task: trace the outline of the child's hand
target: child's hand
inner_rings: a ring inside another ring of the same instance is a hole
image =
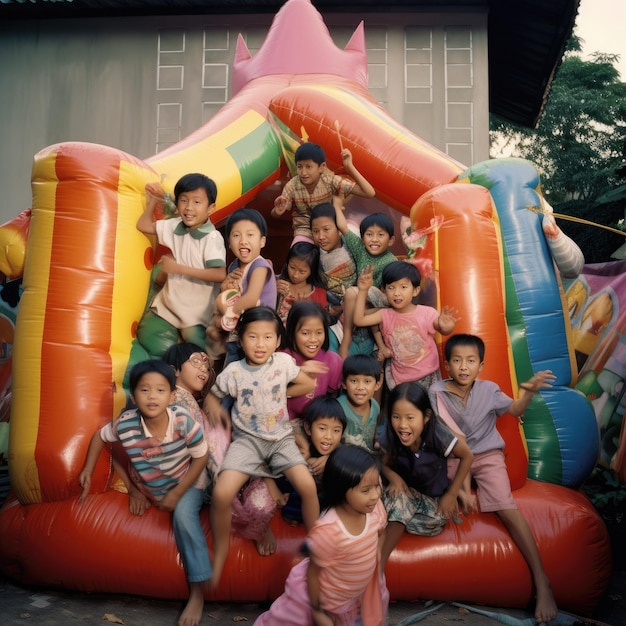
[[[203,409],[207,417],[209,424],[214,428],[221,425],[227,428],[230,426],[230,419],[227,411],[222,406],[219,399],[213,393],[208,393],[203,402]]]
[[[289,296],[290,292],[290,286],[291,286],[289,282],[283,279],[278,279],[276,283],[277,287],[277,292],[282,295],[286,297]]]
[[[344,148],[341,152],[341,158],[345,169],[348,170],[352,167],[353,159],[352,154],[350,150],[346,148]]]
[[[241,279],[243,271],[241,268],[236,268],[230,272],[222,282],[220,286],[220,291],[233,290],[239,291],[240,287]]]
[[[374,266],[370,265],[364,268],[358,278],[357,286],[360,291],[368,291],[373,285],[373,280]]]
[[[394,475],[396,476],[389,477],[389,484],[387,488],[390,496],[394,497],[403,493],[409,496],[411,495],[410,491],[405,481],[401,479],[398,475]]]
[[[160,257],[160,262],[162,271],[169,275],[170,274],[177,273],[178,263],[174,259],[172,255],[168,254]]]
[[[452,307],[445,305],[442,309],[438,318],[439,332],[445,335],[450,334],[454,330],[456,323],[460,318],[458,314],[458,310]]]
[[[91,473],[84,470],[80,473],[78,480],[79,484],[82,488],[82,492],[78,501],[82,502],[85,500],[89,493],[91,485]]]
[[[334,626],[335,622],[332,617],[321,610],[313,610],[313,621],[315,626]]]
[[[437,509],[437,513],[443,517],[447,519],[452,519],[458,516],[458,507],[456,498],[451,495],[450,493],[446,492],[440,497]]]
[[[300,370],[309,376],[314,378],[318,375],[323,374],[328,372],[329,368],[326,364],[319,361],[313,360],[309,360],[300,365]]]
[[[170,512],[174,510],[179,501],[182,494],[178,494],[175,489],[171,489],[163,498],[158,504],[158,509]]]
[[[152,183],[146,183],[145,188],[147,201],[148,203],[152,202],[153,205],[164,201],[165,193],[159,182],[154,182]]]
[[[537,392],[542,388],[551,388],[552,386],[551,382],[557,379],[551,370],[544,370],[539,372],[538,372],[530,379],[527,382],[520,384],[520,388],[526,391],[533,393]]]
[[[378,361],[380,362],[384,362],[385,360],[393,357],[393,354],[391,350],[385,345],[386,346],[380,346],[377,351],[376,356]]]
[[[310,466],[311,472],[314,476],[320,476],[323,474],[324,470],[328,457],[329,456],[320,456],[322,457],[309,458],[307,462]]]
[[[472,493],[468,493],[463,489],[459,492],[458,499],[461,504],[462,509],[464,514],[468,515],[474,512],[478,512],[478,504],[477,500],[476,495]]]
[[[281,216],[291,207],[291,202],[289,198],[281,194],[275,199],[274,203],[274,207],[272,212],[275,217]]]

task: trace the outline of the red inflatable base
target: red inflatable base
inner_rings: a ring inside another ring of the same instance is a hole
[[[127,496],[112,491],[91,496],[81,505],[76,500],[23,506],[12,498],[0,511],[0,566],[4,574],[20,583],[93,592],[124,593],[174,599],[186,598],[188,589],[172,533],[169,515],[152,508],[142,517],[129,515]],[[511,607],[526,607],[532,599],[531,577],[525,562],[495,514],[474,514],[460,524],[449,523],[443,533],[433,538],[405,535],[390,559],[386,574],[392,599],[457,601]],[[563,487],[530,480],[514,494],[536,538],[559,608],[579,614],[589,615],[607,588],[611,569],[610,546],[605,524],[583,494]],[[303,526],[291,527],[277,515],[272,526],[278,541],[277,553],[270,557],[260,557],[252,543],[234,535],[222,582],[216,593],[206,599],[249,602],[272,599],[279,595],[291,566],[299,559],[298,550],[304,536]],[[202,515],[206,533],[210,535],[207,510]]]

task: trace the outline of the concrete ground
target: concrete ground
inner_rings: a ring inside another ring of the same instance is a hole
[[[24,626],[29,623],[43,626],[80,624],[87,626],[100,626],[104,624],[123,624],[127,626],[174,626],[182,606],[182,602],[158,600],[134,596],[99,594],[90,594],[59,590],[29,589],[0,577],[0,623],[4,626]],[[499,621],[478,613],[449,604],[445,605],[401,602],[391,604],[388,622],[389,626],[405,626],[419,622],[429,626],[477,626],[501,623],[522,626],[530,626],[533,622],[531,613],[514,609],[490,609],[486,607],[471,607],[480,610],[490,610],[502,616]],[[599,615],[593,620],[573,617],[563,613],[558,624],[571,626],[588,625],[626,626],[626,572],[621,570],[611,583],[606,598],[599,607]],[[266,607],[258,604],[207,603],[201,625],[206,626],[217,624],[253,624],[255,619]]]

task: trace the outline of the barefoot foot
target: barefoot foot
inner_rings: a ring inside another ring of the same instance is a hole
[[[263,538],[255,541],[256,546],[258,553],[262,556],[268,556],[273,554],[276,550],[276,541],[274,536],[270,528],[268,527],[265,532]]]
[[[537,624],[548,623],[557,617],[558,609],[549,584],[545,585],[537,588],[535,610],[535,619]]]
[[[204,605],[203,583],[190,583],[190,593],[188,601],[178,621],[178,626],[196,626],[201,622]]]

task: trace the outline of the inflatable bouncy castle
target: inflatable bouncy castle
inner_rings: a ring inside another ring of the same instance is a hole
[[[304,137],[325,147],[329,168],[340,169],[340,142],[351,151],[361,173],[375,186],[377,200],[411,221],[404,238],[423,275],[423,291],[428,304],[456,306],[460,316],[456,331],[480,334],[488,347],[482,377],[496,381],[509,396],[536,370],[551,369],[557,377],[554,387],[537,393],[521,424],[510,416],[500,417],[499,426],[507,444],[506,460],[516,500],[533,531],[559,607],[588,615],[607,587],[611,566],[606,527],[587,499],[576,489],[590,473],[597,459],[599,440],[594,412],[587,398],[573,389],[577,370],[560,274],[576,277],[584,265],[579,249],[557,228],[541,195],[538,175],[531,163],[514,159],[490,161],[467,169],[400,126],[368,93],[363,24],[359,25],[344,51],[336,48],[322,20],[308,0],[290,0],[280,9],[260,50],[253,58],[240,38],[233,68],[233,98],[204,126],[174,146],[144,161],[103,145],[69,142],[50,146],[35,156],[32,175],[33,205],[21,242],[25,260],[10,272],[24,279],[12,349],[9,453],[11,493],[0,512],[0,569],[18,582],[87,591],[118,592],[170,598],[186,598],[187,585],[167,514],[152,507],[140,518],[129,514],[127,496],[112,488],[111,461],[103,454],[95,470],[91,495],[81,504],[77,479],[93,432],[117,416],[127,400],[123,379],[129,363],[142,357],[134,335],[148,298],[158,249],[134,227],[145,205],[145,184],[159,180],[168,192],[182,174],[197,170],[207,174],[218,183],[218,209],[211,219],[218,224],[234,209],[254,202],[265,189],[288,178],[295,148]],[[524,608],[534,598],[529,569],[505,529],[493,514],[472,514],[435,537],[404,536],[388,562],[387,579],[392,598],[454,600]],[[276,515],[272,527],[279,546],[272,557],[259,557],[252,543],[235,536],[219,588],[211,600],[263,601],[280,595],[304,534],[302,527],[291,527]],[[296,50],[317,49],[317,54],[298,60]],[[203,510],[203,522],[210,543],[208,512]],[[5,236],[16,225],[9,223],[0,229]],[[292,27],[307,22],[306,31]]]

